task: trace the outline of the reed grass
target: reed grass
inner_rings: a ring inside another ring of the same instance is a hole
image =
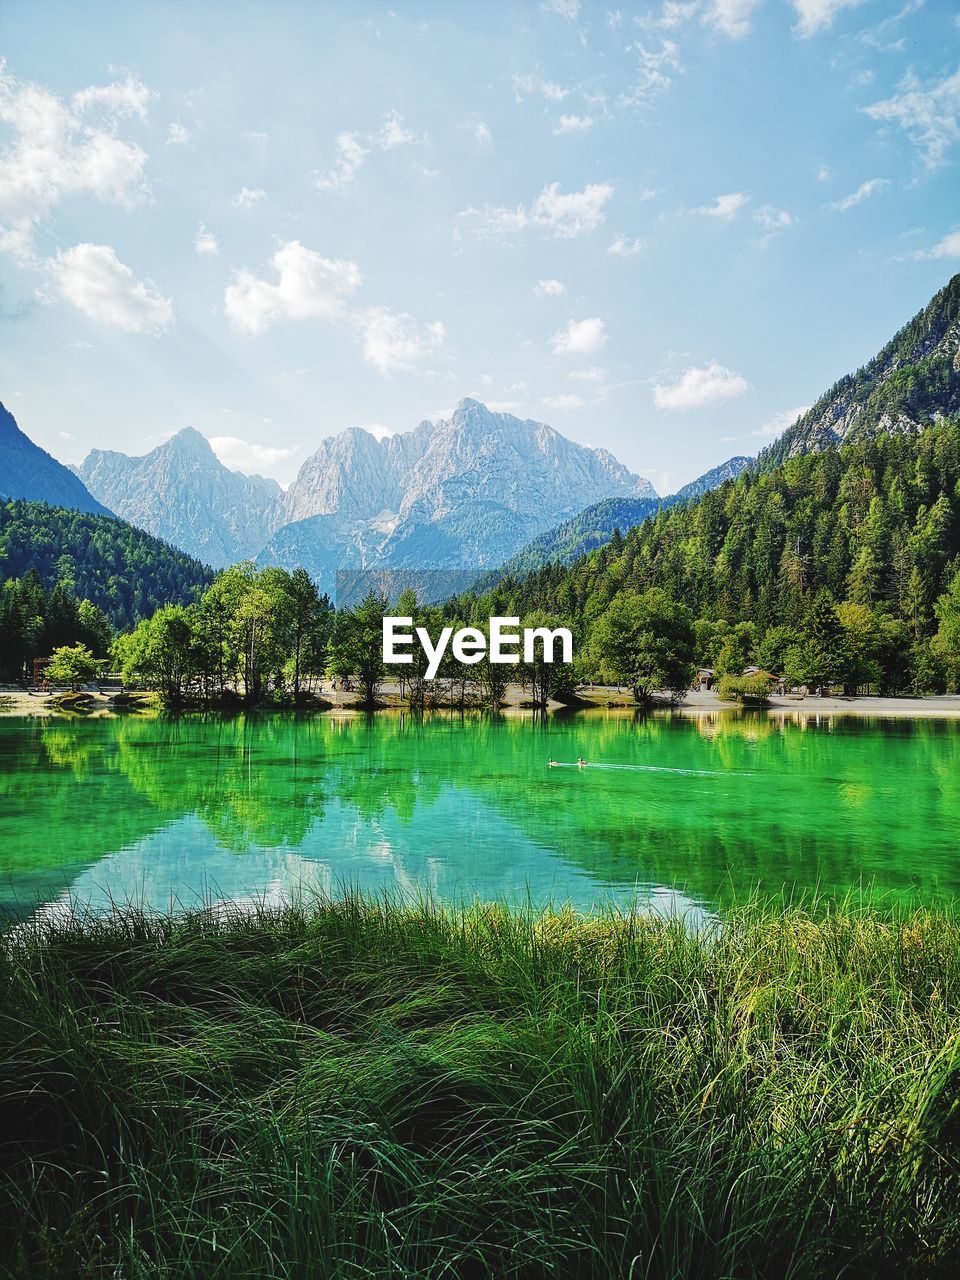
[[[635,915],[512,912],[495,906],[458,912],[351,897],[231,917],[210,911],[160,919],[129,910],[15,929],[0,942],[0,1276],[137,1280],[355,1278],[605,1277],[634,1280],[955,1276],[960,1258],[960,913],[827,904],[748,904],[728,911],[712,931]]]

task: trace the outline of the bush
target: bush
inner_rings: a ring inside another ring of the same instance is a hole
[[[769,700],[771,688],[771,677],[762,673],[741,676],[725,675],[719,681],[716,688],[717,695],[721,700],[756,705],[765,705]]]

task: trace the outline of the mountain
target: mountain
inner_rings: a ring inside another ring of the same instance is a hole
[[[708,471],[676,492],[669,501],[673,503],[691,500],[720,487],[729,480],[735,480],[741,472],[753,463],[754,458],[738,455]]]
[[[304,565],[326,591],[334,591],[336,570],[365,570],[380,589],[390,590],[389,581],[416,582],[429,596],[444,595],[442,572],[454,574],[459,587],[463,570],[482,571],[496,566],[539,533],[599,499],[619,495],[656,500],[651,484],[631,472],[606,451],[579,446],[545,424],[491,411],[475,400],[462,400],[448,420],[421,423],[414,431],[380,440],[356,427],[328,440],[307,460],[282,501],[284,521],[257,558],[261,564]]]
[[[191,428],[185,428],[144,457],[130,457],[120,452],[93,450],[81,465],[78,474],[93,494],[124,519],[217,568],[257,555],[276,526],[283,491],[274,480],[232,472],[218,460],[205,436]]]
[[[773,444],[760,455],[761,467],[773,467],[790,458],[873,436],[879,432],[911,433],[960,411],[960,277],[959,273],[865,366],[840,380]]]
[[[338,569],[377,572],[382,586],[394,572],[485,570],[499,564],[536,535],[591,504],[608,497],[657,498],[649,482],[633,474],[606,451],[579,446],[545,424],[492,412],[475,400],[462,400],[448,420],[422,423],[412,431],[380,439],[358,427],[323,440],[285,493],[272,481],[231,472],[218,461],[205,438],[188,427],[143,458],[94,449],[77,473],[96,497],[126,519],[218,567],[252,556],[262,565],[305,566],[324,590],[334,592]]]
[[[212,570],[175,548],[118,519],[21,500],[0,501],[0,581],[22,577],[31,569],[37,572],[46,590],[52,589],[59,581],[70,581],[77,596],[98,605],[116,628],[130,629],[140,618],[151,616],[162,604],[190,602],[213,578]]]
[[[486,590],[504,576],[522,576],[550,563],[570,564],[579,557],[609,541],[615,530],[623,532],[639,524],[658,511],[702,495],[737,477],[754,460],[743,456],[737,456],[710,470],[672,495],[664,498],[611,498],[590,506],[568,520],[538,536],[492,573],[477,582],[477,590]]]
[[[0,402],[0,498],[18,498],[49,503],[56,506],[101,515],[110,515],[109,511],[97,501],[73,472],[35,444],[20,430],[13,415]]]

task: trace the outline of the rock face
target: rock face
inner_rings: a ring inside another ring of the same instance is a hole
[[[492,412],[474,400],[463,400],[448,420],[421,423],[414,431],[382,439],[355,427],[323,441],[284,494],[274,482],[231,472],[219,463],[204,437],[188,428],[143,458],[93,450],[79,472],[93,493],[126,519],[218,567],[252,555],[261,565],[306,566],[323,589],[335,593],[337,569],[377,571],[383,586],[393,571],[491,569],[538,534],[604,497],[656,499],[654,488],[606,452],[576,445],[545,424]]]
[[[780,465],[784,460],[884,432],[915,432],[943,417],[960,413],[960,273],[865,366],[837,383],[775,443],[760,455],[760,465],[766,468]]]
[[[389,589],[389,571],[483,570],[497,566],[538,533],[601,498],[618,495],[656,498],[649,482],[633,474],[606,451],[589,449],[571,442],[547,425],[492,412],[474,400],[463,400],[449,420],[421,423],[414,431],[379,441],[363,430],[352,429],[323,442],[283,497],[277,530],[257,558],[261,564],[304,565],[324,589],[334,592],[337,569],[377,571],[379,586]]]
[[[282,490],[275,481],[230,471],[218,460],[205,436],[187,427],[144,457],[130,457],[120,452],[93,450],[86,458],[78,474],[97,497],[127,521],[171,543],[208,564],[219,568],[256,555],[276,527]]]
[[[705,473],[676,492],[672,497],[672,501],[677,502],[692,499],[719,487],[728,480],[735,480],[747,466],[753,462],[752,458],[740,455],[734,457]]]
[[[12,414],[0,402],[0,497],[25,499],[97,515],[113,514],[98,502],[75,473],[32,442],[19,428]]]

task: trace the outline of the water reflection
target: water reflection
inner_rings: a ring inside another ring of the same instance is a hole
[[[274,900],[299,893],[338,892],[345,886],[457,902],[477,897],[518,902],[568,902],[585,911],[600,902],[642,902],[650,910],[695,910],[734,892],[799,888],[840,892],[861,882],[927,898],[959,889],[960,733],[956,724],[934,721],[862,722],[838,716],[819,725],[755,715],[650,717],[594,713],[539,722],[478,717],[204,717],[76,721],[0,720],[0,903],[18,913],[37,903],[136,901],[156,910],[208,901]],[[572,765],[581,755],[595,763],[587,769],[545,767],[550,756]]]

